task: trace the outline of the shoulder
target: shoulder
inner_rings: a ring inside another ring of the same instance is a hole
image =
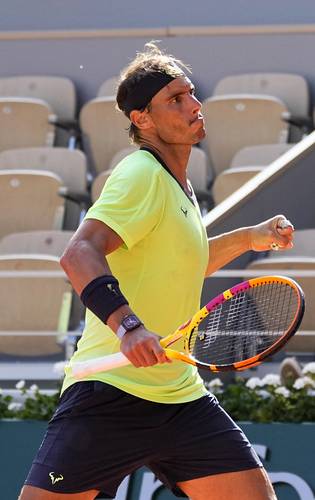
[[[135,181],[137,182],[141,180],[145,184],[151,182],[155,179],[159,179],[163,174],[163,167],[148,151],[138,150],[122,159],[114,169],[108,181],[114,182],[118,180],[125,180],[132,183]]]

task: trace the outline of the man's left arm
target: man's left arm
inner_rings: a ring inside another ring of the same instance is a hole
[[[255,225],[237,229],[208,239],[209,249],[209,257],[207,269],[205,275],[209,276],[213,273],[244,253],[251,250],[259,252],[271,250],[273,244],[280,250],[285,250],[293,247],[293,238],[294,228],[290,221],[288,221],[284,215],[278,215],[272,218]]]

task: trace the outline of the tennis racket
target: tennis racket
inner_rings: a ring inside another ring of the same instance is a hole
[[[242,282],[225,291],[210,301],[188,321],[182,325],[173,333],[165,337],[160,341],[169,358],[182,361],[213,372],[243,370],[259,364],[265,359],[278,351],[292,336],[297,331],[304,313],[304,295],[302,290],[296,282],[286,277],[276,276],[265,276]],[[72,363],[72,374],[77,378],[130,364],[129,359],[119,352],[111,355],[82,362]],[[168,348],[180,339],[184,339],[184,353]]]

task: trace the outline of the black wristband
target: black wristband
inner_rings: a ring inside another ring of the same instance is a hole
[[[104,275],[93,279],[82,291],[80,297],[85,307],[92,311],[98,318],[105,323],[111,314],[122,305],[128,305],[128,302],[120,290],[118,280],[112,276]]]

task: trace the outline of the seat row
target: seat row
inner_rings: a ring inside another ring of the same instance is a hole
[[[69,330],[78,330],[83,310],[74,294],[71,286],[59,264],[59,257],[73,233],[66,231],[31,231],[11,234],[4,237],[0,240],[0,296],[2,303],[2,313],[0,319],[0,360],[5,361],[13,361],[17,358],[26,359],[37,359],[48,357],[55,359],[65,359],[68,334]]]
[[[93,176],[109,168],[109,162],[117,151],[129,145],[128,132],[129,121],[116,110],[114,96],[117,77],[106,80],[100,87],[96,97],[85,104],[78,113],[76,102],[76,90],[73,83],[68,78],[35,76],[26,76],[0,79],[0,114],[1,128],[6,132],[0,136],[0,150],[29,146],[66,145],[73,147],[81,138],[81,145],[87,156],[89,168]],[[294,143],[313,128],[310,105],[310,94],[306,80],[301,75],[274,73],[255,73],[251,74],[228,76],[219,81],[213,90],[212,95],[203,101],[203,111],[206,123],[207,137],[200,145],[208,156],[210,181],[230,167],[234,156],[244,147],[260,145]],[[62,145],[61,135],[63,140],[68,139]],[[78,115],[78,122],[73,121]]]

